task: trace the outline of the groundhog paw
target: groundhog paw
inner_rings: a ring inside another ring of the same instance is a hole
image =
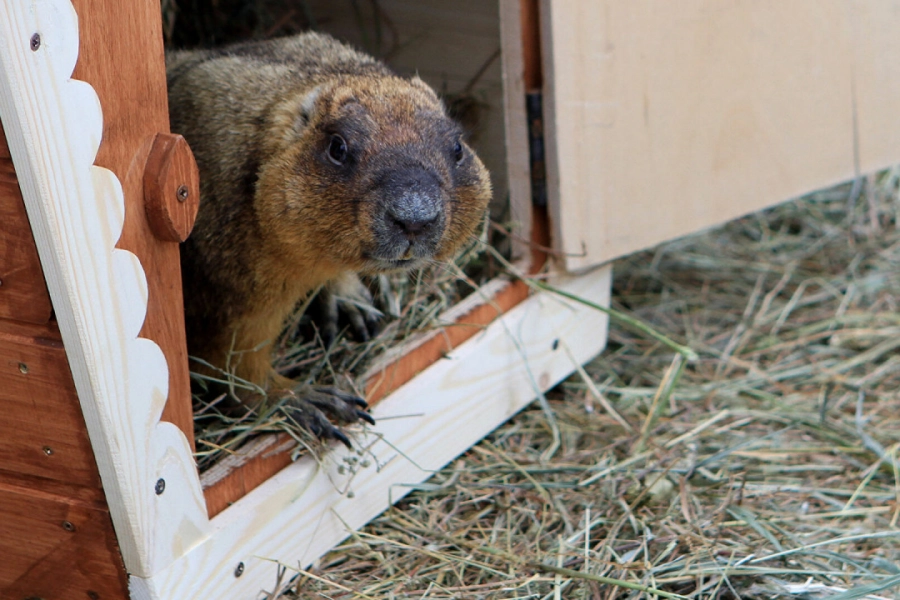
[[[361,419],[374,426],[375,421],[367,411],[368,405],[363,399],[332,387],[312,386],[302,386],[294,391],[293,397],[285,404],[285,411],[289,419],[321,440],[338,440],[348,448],[352,448],[352,442],[334,421],[341,425],[355,423]]]
[[[311,309],[312,318],[326,347],[330,347],[335,341],[342,326],[346,325],[355,339],[366,342],[379,333],[381,319],[385,315],[375,307],[371,293],[355,273],[347,273],[325,285],[319,292],[313,302]]]

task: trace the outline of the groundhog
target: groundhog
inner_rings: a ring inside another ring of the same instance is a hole
[[[359,276],[413,269],[452,256],[482,220],[491,196],[489,177],[481,161],[463,139],[461,129],[448,116],[437,94],[418,77],[401,78],[380,62],[323,34],[308,33],[297,36],[214,49],[170,52],[166,58],[172,132],[183,134],[194,153],[201,175],[201,203],[194,230],[182,248],[182,268],[189,353],[216,368],[229,371],[266,391],[240,393],[240,401],[253,408],[268,399],[288,397],[292,417],[317,437],[351,443],[338,426],[362,419],[372,422],[362,399],[335,389],[301,385],[276,373],[271,365],[272,345],[298,303],[319,288],[365,296]]]

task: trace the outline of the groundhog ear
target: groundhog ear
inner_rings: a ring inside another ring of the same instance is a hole
[[[316,103],[321,93],[321,86],[317,86],[303,97],[300,103],[295,124],[295,130],[299,132],[306,128],[315,114]]]

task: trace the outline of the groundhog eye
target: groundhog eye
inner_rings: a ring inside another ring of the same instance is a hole
[[[453,152],[454,152],[454,157],[457,165],[461,163],[465,157],[464,152],[462,145],[460,141],[456,141]]]
[[[333,134],[328,149],[328,157],[335,165],[343,165],[347,158],[348,154],[348,150],[346,142],[339,134]]]

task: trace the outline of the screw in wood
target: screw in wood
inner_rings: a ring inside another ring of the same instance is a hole
[[[54,454],[54,452],[52,448],[48,446],[44,446],[43,449],[43,453],[44,451],[45,455],[50,456]]]
[[[75,527],[72,523],[68,521],[64,521],[62,524],[63,529],[64,529],[69,532],[73,532],[75,531]]]
[[[34,33],[30,40],[30,47],[32,51],[36,51],[40,48],[41,44],[41,37],[39,33]]]
[[[18,366],[20,372],[26,375],[29,371],[27,364],[23,363],[19,363]]]
[[[161,495],[165,490],[166,484],[164,478],[159,478],[161,479],[158,479],[155,485],[155,492],[157,495]]]
[[[90,590],[87,593],[88,598],[91,600],[100,600],[100,596],[97,592]]]
[[[177,188],[176,195],[179,202],[184,202],[188,199],[189,195],[189,190],[186,185],[182,185]]]
[[[236,568],[235,567],[234,575],[236,578],[241,576],[244,572],[245,568],[245,566],[243,562],[239,562]]]

